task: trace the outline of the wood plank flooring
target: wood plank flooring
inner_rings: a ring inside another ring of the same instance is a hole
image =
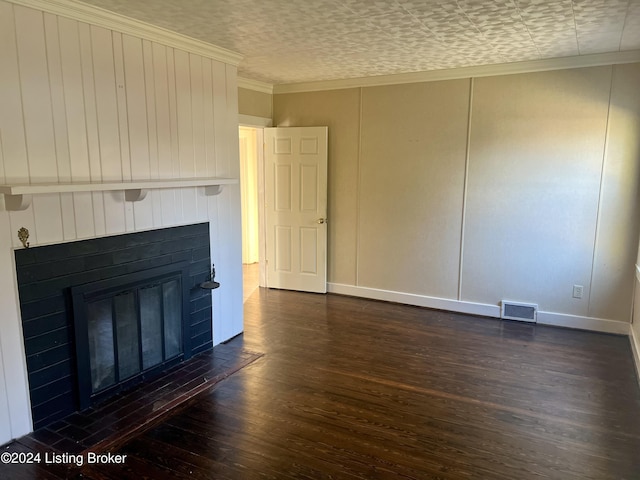
[[[102,479],[176,478],[207,479],[396,479],[552,479],[567,480],[640,479],[640,393],[627,337],[514,323],[334,295],[320,295],[260,289],[245,304],[245,334],[231,342],[250,350],[264,352],[264,356],[221,383],[212,391],[194,398],[188,407],[119,447],[114,453],[127,455],[125,465],[84,466],[83,478]]]

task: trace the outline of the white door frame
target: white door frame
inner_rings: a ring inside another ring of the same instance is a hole
[[[257,146],[258,200],[258,212],[259,224],[258,228],[259,246],[259,287],[266,287],[266,235],[265,210],[265,190],[264,186],[265,182],[264,165],[264,128],[272,126],[272,120],[267,118],[239,114],[239,126],[254,128],[257,134]]]

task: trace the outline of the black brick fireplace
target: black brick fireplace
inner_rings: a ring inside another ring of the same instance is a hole
[[[80,338],[91,338],[93,342],[105,340],[104,328],[98,333],[87,333],[87,318],[79,328],[81,314],[74,315],[74,292],[78,311],[78,299],[86,296],[90,304],[113,309],[116,314],[121,305],[131,303],[137,312],[145,308],[145,299],[167,318],[167,333],[162,332],[156,348],[141,344],[138,371],[131,372],[132,362],[113,375],[128,381],[97,384],[99,393],[113,394],[123,386],[128,386],[158,372],[164,364],[176,362],[212,347],[212,316],[210,291],[199,288],[200,283],[208,280],[211,266],[208,222],[191,225],[16,250],[15,257],[34,429],[38,429],[88,405],[98,396],[87,393],[87,372],[91,375],[88,363],[90,355],[88,345],[76,345],[76,333],[81,332]],[[171,325],[168,305],[176,305],[183,322],[180,329]],[[138,314],[137,320],[128,323],[137,325],[138,333],[158,329]],[[126,345],[115,348],[115,356],[126,354]],[[105,307],[107,295],[112,294],[114,307]],[[181,292],[180,300],[176,299],[176,290]],[[153,368],[146,369],[142,364],[150,364]],[[154,320],[159,315],[146,315]],[[163,325],[166,320],[158,320],[158,324]]]

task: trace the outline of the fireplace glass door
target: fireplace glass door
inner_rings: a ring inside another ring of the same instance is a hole
[[[184,294],[182,274],[174,273],[102,290],[80,288],[73,289],[74,303],[74,314],[76,318],[76,350],[78,355],[79,383],[81,409],[89,406],[91,398],[181,357],[184,352],[184,328],[183,324]]]

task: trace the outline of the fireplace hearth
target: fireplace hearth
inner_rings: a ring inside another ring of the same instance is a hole
[[[211,291],[200,288],[200,284],[210,278],[210,262],[209,223],[197,224],[17,250],[15,256],[34,429],[38,429],[109,396],[199,352],[212,348]]]

